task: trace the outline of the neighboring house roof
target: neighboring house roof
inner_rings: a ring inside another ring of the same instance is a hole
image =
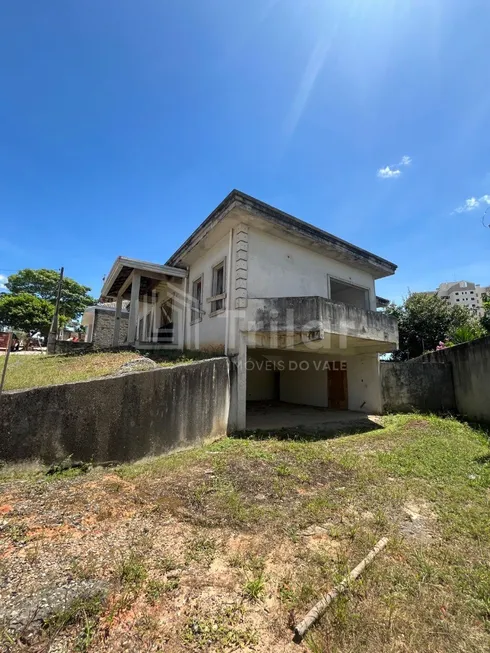
[[[376,296],[376,307],[379,308],[385,307],[389,306],[390,302],[390,300],[379,296]]]
[[[99,302],[95,305],[86,308],[84,312],[84,316],[87,313],[92,313],[96,311],[109,312],[115,312],[116,308],[116,301],[112,302]],[[122,300],[122,313],[129,313],[129,304],[130,304],[129,300]]]
[[[296,234],[318,244],[327,245],[348,259],[374,268],[381,272],[380,276],[386,276],[394,273],[397,266],[391,262],[354,245],[314,226],[237,190],[233,190],[221,203],[202,223],[169,259],[166,265],[177,266],[182,263],[182,259],[233,209],[239,209],[269,222],[290,233]]]
[[[112,310],[116,311],[116,301],[111,301],[113,302],[98,302],[96,306],[94,307],[98,309],[100,308]],[[127,312],[129,311],[129,307],[130,301],[128,300],[122,300],[122,310],[123,312]]]

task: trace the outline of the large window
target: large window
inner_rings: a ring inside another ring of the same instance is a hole
[[[226,293],[225,292],[225,262],[224,260],[214,267],[212,273],[212,297],[210,298],[211,304],[211,315],[216,313],[224,309]]]
[[[336,279],[330,278],[330,300],[341,302],[365,310],[369,310],[369,293],[367,289],[350,284]]]
[[[192,298],[191,319],[191,323],[193,323],[202,320],[202,297],[203,279],[202,275],[193,282],[192,289]]]

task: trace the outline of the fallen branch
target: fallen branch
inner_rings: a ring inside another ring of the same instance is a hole
[[[340,594],[344,593],[348,587],[350,582],[356,579],[362,572],[372,561],[378,553],[382,551],[386,546],[389,538],[383,537],[369,553],[341,582],[341,583],[321,598],[309,612],[306,616],[294,629],[295,635],[295,641],[301,641],[308,630],[326,611],[331,602]]]

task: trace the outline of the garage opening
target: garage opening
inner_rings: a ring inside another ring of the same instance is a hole
[[[306,353],[297,354],[273,351],[260,351],[249,349],[247,364],[247,428],[278,428],[320,423],[341,419],[340,415],[348,411],[348,396],[347,365],[346,361],[329,359],[323,355],[313,355]]]
[[[341,302],[365,310],[369,310],[369,294],[368,290],[349,283],[330,278],[330,298],[334,301]]]

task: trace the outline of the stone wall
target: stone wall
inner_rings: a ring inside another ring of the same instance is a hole
[[[8,461],[39,459],[48,464],[71,456],[75,460],[100,462],[112,460],[122,462],[198,445],[206,440],[224,436],[227,432],[230,402],[230,364],[228,358],[216,358],[185,365],[181,365],[82,382],[3,393],[0,407],[0,459]]]
[[[92,340],[94,347],[101,349],[110,348],[113,346],[113,339],[115,319],[115,311],[97,307],[95,310],[93,335]],[[129,317],[128,312],[122,312],[120,320],[119,345],[125,344],[127,338]]]
[[[456,406],[451,365],[444,363],[412,362],[384,362],[380,363],[383,412],[411,412],[415,410],[438,413],[449,412],[456,412]]]

